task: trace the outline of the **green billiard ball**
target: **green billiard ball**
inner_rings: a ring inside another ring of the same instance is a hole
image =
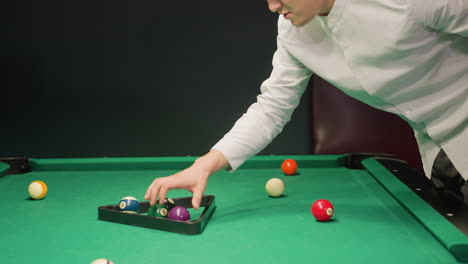
[[[150,207],[148,211],[148,215],[155,217],[160,217],[167,218],[168,212],[168,207],[164,204],[155,204],[155,205]]]

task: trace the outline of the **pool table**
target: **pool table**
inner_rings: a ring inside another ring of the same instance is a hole
[[[302,156],[258,156],[251,159],[235,172],[221,171],[211,176],[205,194],[214,197],[216,208],[199,234],[192,235],[100,220],[98,216],[98,207],[109,205],[116,205],[123,196],[135,196],[142,204],[145,190],[154,178],[170,175],[188,166],[194,161],[195,157],[37,159],[8,159],[0,163],[0,192],[4,200],[0,220],[0,257],[3,263],[89,263],[98,258],[107,258],[118,264],[159,263],[378,263],[445,263],[468,263],[468,236],[429,205],[413,190],[401,181],[400,172],[409,173],[405,163],[389,157],[373,157],[369,155],[306,155]],[[310,210],[312,203],[319,199],[327,199],[333,203],[335,210],[332,220],[325,222],[315,221]],[[50,190],[43,200],[28,199],[27,186],[34,180],[44,181]],[[265,183],[273,177],[280,178],[285,184],[285,193],[277,198],[269,197],[265,190]],[[295,158],[299,166],[297,175],[285,176],[280,169],[282,161],[288,158]],[[191,197],[187,190],[171,190],[168,196],[172,198]],[[189,209],[192,221],[196,221],[204,210]]]

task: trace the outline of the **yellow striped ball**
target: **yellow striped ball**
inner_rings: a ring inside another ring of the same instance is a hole
[[[28,190],[29,196],[33,199],[37,200],[39,199],[43,199],[46,195],[48,191],[47,185],[44,182],[40,181],[34,181],[29,185]]]

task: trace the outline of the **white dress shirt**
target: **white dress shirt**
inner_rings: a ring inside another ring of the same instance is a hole
[[[234,171],[246,160],[260,151],[280,133],[297,106],[312,73],[317,74],[351,96],[372,106],[398,115],[407,121],[414,130],[421,154],[426,175],[430,176],[435,157],[442,148],[465,179],[468,179],[468,11],[468,0],[335,0],[335,4],[327,17],[316,17],[304,27],[296,27],[280,15],[278,23],[277,49],[273,58],[273,69],[271,75],[261,86],[261,92],[256,101],[233,127],[213,148],[223,152]]]

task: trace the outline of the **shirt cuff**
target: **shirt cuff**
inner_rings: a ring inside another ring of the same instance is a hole
[[[239,148],[237,147],[236,149],[236,143],[229,140],[225,138],[223,138],[212,147],[212,149],[215,149],[223,154],[227,160],[229,164],[229,166],[226,170],[230,172],[234,172],[236,170],[249,158],[249,154],[242,154],[241,151],[233,151]]]

